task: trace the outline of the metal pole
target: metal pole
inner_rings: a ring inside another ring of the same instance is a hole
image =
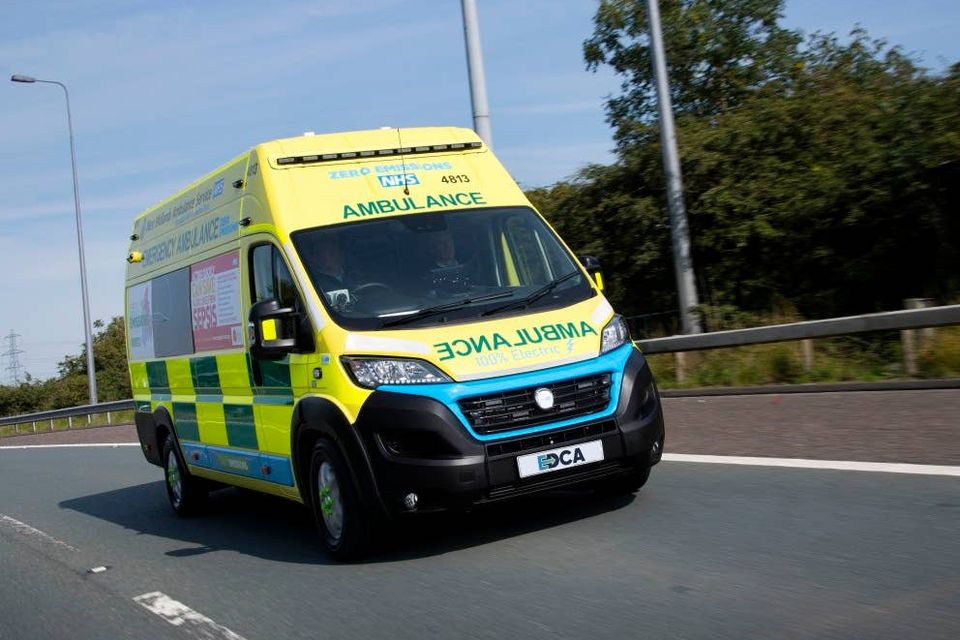
[[[78,180],[74,135],[72,125],[72,118],[68,91],[66,85],[59,81],[43,80],[25,76],[16,75],[10,78],[15,82],[39,83],[54,84],[60,86],[64,92],[66,103],[71,159],[79,260],[86,353],[88,376],[89,403],[93,405],[97,404],[97,395],[92,330],[90,315],[85,257]]]
[[[693,309],[699,304],[690,249],[689,233],[683,197],[682,180],[676,142],[676,137],[661,28],[658,0],[647,0],[652,54],[660,119],[660,132],[668,201],[671,222],[673,253],[682,329],[684,334],[701,333],[700,317]]]
[[[469,79],[474,125],[474,129],[488,147],[492,147],[492,135],[483,64],[476,5],[474,0],[461,0],[463,17]]]

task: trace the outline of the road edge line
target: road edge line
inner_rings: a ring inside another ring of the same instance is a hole
[[[27,445],[0,445],[0,450],[36,449],[53,448],[78,448],[101,447],[139,447],[140,443],[129,443],[123,442],[121,443],[81,443],[59,444]]]
[[[960,477],[960,466],[851,461],[823,460],[792,458],[755,457],[665,453],[661,458],[666,461],[700,463],[814,469],[892,473]]]

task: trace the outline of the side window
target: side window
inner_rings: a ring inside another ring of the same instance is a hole
[[[273,271],[273,245],[264,244],[256,246],[251,250],[251,258],[252,288],[251,297],[253,302],[274,298],[275,294]]]
[[[529,225],[528,221],[518,216],[514,216],[507,219],[504,227],[512,249],[514,263],[520,277],[521,283],[528,285],[544,283],[550,280],[554,275],[550,273],[551,268],[544,250],[542,241],[536,230]]]
[[[251,295],[253,302],[274,298],[278,299],[282,306],[294,306],[298,298],[297,290],[292,275],[287,267],[279,250],[271,244],[264,244],[253,247],[250,255],[252,279],[252,288]]]

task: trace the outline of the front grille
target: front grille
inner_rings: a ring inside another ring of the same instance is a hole
[[[568,428],[561,431],[550,431],[544,434],[535,434],[486,445],[487,456],[492,458],[505,455],[515,456],[524,453],[559,445],[568,442],[601,436],[616,431],[617,427],[615,421],[610,420],[603,422],[599,422]]]
[[[548,423],[590,414],[603,410],[610,402],[611,374],[605,373],[557,382],[460,400],[458,405],[474,430],[479,434],[484,435]],[[549,409],[541,409],[534,400],[535,391],[541,388],[548,388],[554,395],[554,405]]]

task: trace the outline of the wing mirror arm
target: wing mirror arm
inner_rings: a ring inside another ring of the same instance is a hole
[[[594,280],[599,291],[604,291],[604,284],[600,262],[595,256],[584,255],[579,257],[579,259],[584,268],[587,272]]]

